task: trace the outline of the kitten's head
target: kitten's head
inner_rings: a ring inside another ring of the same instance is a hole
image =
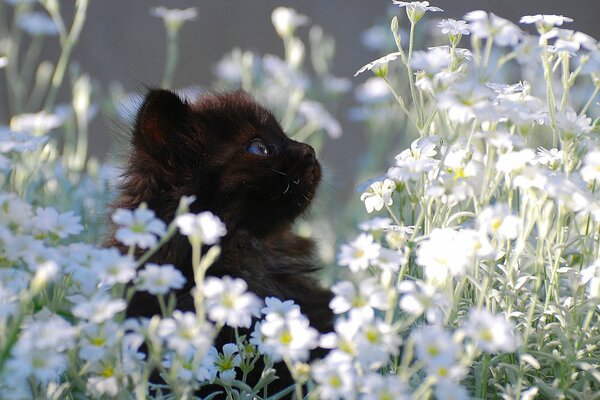
[[[166,221],[171,219],[181,195],[194,195],[198,200],[190,207],[193,212],[209,210],[220,216],[225,222],[229,230],[240,228],[261,235],[288,225],[307,208],[314,196],[321,177],[321,170],[312,147],[292,140],[287,137],[271,113],[256,103],[247,93],[209,94],[190,104],[168,90],[150,90],[138,112],[132,138],[132,150],[122,187],[121,206],[132,208],[144,200]]]

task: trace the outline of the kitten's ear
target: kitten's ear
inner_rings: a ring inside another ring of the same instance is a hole
[[[134,137],[134,144],[143,146],[148,150],[152,152],[165,152],[164,146],[171,148],[179,143],[178,133],[182,131],[185,127],[189,116],[189,105],[176,94],[170,91],[161,89],[151,89],[147,94],[138,112],[136,119]]]

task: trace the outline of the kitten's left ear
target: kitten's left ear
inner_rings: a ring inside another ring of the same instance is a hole
[[[181,140],[178,134],[184,130],[188,122],[189,114],[189,107],[186,101],[182,100],[178,95],[168,90],[160,89],[151,89],[147,94],[138,112],[136,119],[134,137],[134,144],[141,145],[147,150],[154,154],[164,154],[178,145]]]

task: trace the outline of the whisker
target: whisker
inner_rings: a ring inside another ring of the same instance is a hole
[[[294,184],[298,185],[300,181],[300,178],[299,177],[294,180],[293,181]]]
[[[283,172],[273,168],[270,169],[274,172],[282,175],[288,177],[289,175]]]
[[[287,182],[287,186],[283,193],[284,194],[286,194],[289,190],[290,186],[289,179]]]

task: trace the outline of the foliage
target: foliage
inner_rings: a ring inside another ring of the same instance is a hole
[[[77,0],[72,25],[67,28],[58,0],[14,1],[0,4],[0,15],[12,15],[14,29],[1,20],[2,50],[0,65],[6,75],[11,121],[0,129],[0,392],[4,398],[192,398],[203,385],[216,384],[231,398],[280,398],[293,392],[299,398],[305,384],[310,398],[597,398],[600,387],[599,309],[600,305],[600,202],[596,190],[600,167],[597,120],[600,85],[600,52],[597,42],[585,34],[560,28],[571,19],[552,15],[523,16],[521,23],[535,25],[538,34],[527,34],[509,20],[478,10],[465,15],[465,21],[441,20],[430,37],[421,31],[426,14],[442,11],[426,2],[393,2],[405,11],[409,26],[404,32],[394,16],[389,34],[397,48],[356,72],[376,74],[357,88],[358,112],[373,146],[363,174],[375,174],[402,122],[416,136],[408,148],[397,154],[387,172],[359,187],[367,214],[382,214],[360,224],[356,239],[341,245],[337,261],[346,278],[333,283],[334,298],[330,306],[337,315],[334,332],[319,336],[295,303],[272,298],[260,299],[248,291],[243,279],[204,277],[220,252],[219,241],[227,231],[212,213],[188,214],[189,198],[182,198],[176,219],[167,226],[144,206],[136,210],[119,210],[112,216],[119,240],[129,248],[128,254],[97,246],[107,234],[103,217],[116,179],[115,168],[87,156],[87,132],[99,97],[92,78],[78,70],[69,59],[85,21],[87,0]],[[351,84],[330,74],[334,41],[315,25],[309,31],[311,70],[305,65],[306,47],[295,31],[308,23],[307,17],[285,7],[273,11],[273,24],[285,47],[285,58],[234,50],[217,65],[218,88],[243,88],[274,105],[293,138],[310,141],[319,149],[327,132],[333,138],[340,134],[339,125],[322,104],[334,105]],[[184,277],[172,266],[144,262],[178,230],[189,238],[193,251],[196,314],[177,311],[170,290],[184,285]],[[177,38],[182,24],[196,17],[195,9],[169,10],[159,6],[151,12],[164,20],[169,41],[163,85],[170,87],[177,62]],[[144,289],[158,297],[163,314],[149,319],[125,319],[124,311],[134,288]],[[281,393],[269,393],[268,386],[275,378],[272,362],[286,362],[297,384]],[[252,328],[253,333],[217,350],[211,341],[222,327]],[[56,36],[62,51],[56,63],[38,60],[43,42]],[[245,378],[262,356],[267,366],[258,385],[249,388]],[[415,50],[416,32],[448,45]],[[309,363],[309,351],[319,346],[331,349],[326,358]],[[70,104],[55,104],[60,90],[70,92]],[[136,248],[146,251],[138,260],[133,257]],[[165,383],[149,378],[157,370]],[[458,47],[468,35],[470,49]]]

